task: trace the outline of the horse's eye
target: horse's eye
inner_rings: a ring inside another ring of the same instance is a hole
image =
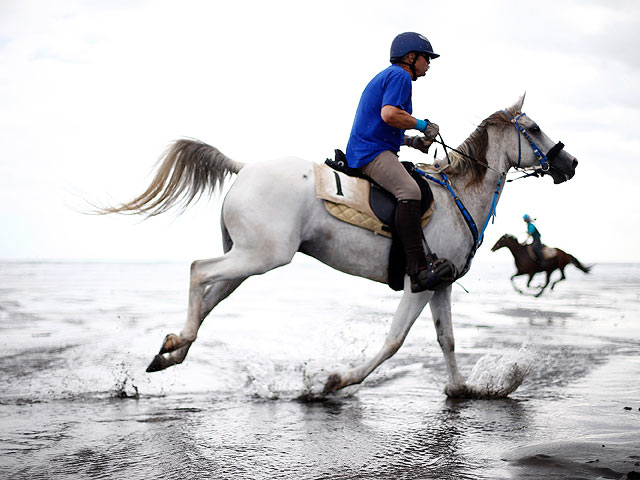
[[[537,125],[533,125],[530,129],[531,132],[534,133],[540,133],[541,130],[540,129]]]

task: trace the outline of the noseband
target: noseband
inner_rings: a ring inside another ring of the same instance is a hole
[[[515,117],[511,116],[505,109],[505,112],[511,117],[511,121],[516,129],[529,143],[535,155],[540,162],[542,174],[546,173],[552,165],[550,164],[564,147],[564,143],[560,142],[553,146],[546,155],[539,149],[527,131],[519,122],[520,119],[525,116],[524,112]],[[518,133],[518,160],[516,168],[520,168],[521,160],[521,139]]]

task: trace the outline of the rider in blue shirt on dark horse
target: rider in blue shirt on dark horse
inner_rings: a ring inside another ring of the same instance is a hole
[[[531,245],[533,250],[536,257],[535,260],[539,268],[543,261],[543,254],[542,249],[541,236],[538,230],[534,224],[531,218],[528,214],[523,215],[523,219],[527,224],[527,233],[532,239]]]
[[[433,289],[439,284],[439,276],[434,272],[432,255],[425,255],[423,234],[421,224],[421,192],[419,186],[398,160],[398,151],[403,144],[427,153],[439,130],[437,124],[412,116],[412,82],[426,75],[431,61],[440,56],[433,52],[432,45],[425,36],[412,32],[406,32],[399,35],[393,40],[390,51],[391,65],[374,77],[365,88],[358,106],[346,151],[348,167],[357,168],[379,185],[393,194],[398,202],[395,215],[395,231],[403,246],[406,262],[406,272],[410,277],[412,293]],[[406,129],[414,129],[422,132],[425,136],[405,136]]]

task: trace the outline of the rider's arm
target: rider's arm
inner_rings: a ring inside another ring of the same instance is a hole
[[[527,244],[526,243],[533,240],[533,237],[529,227],[529,225],[527,225],[527,235],[523,243]]]
[[[411,129],[417,129],[418,120],[407,112],[397,107],[390,105],[384,105],[381,110],[381,117],[384,122],[393,127],[404,130]],[[422,131],[426,128],[426,124],[422,127]],[[423,120],[423,122],[427,123]]]
[[[404,145],[408,145],[419,149],[425,153],[427,153],[429,147],[439,132],[439,128],[437,124],[424,120],[417,119],[405,111],[397,107],[390,105],[385,105],[381,110],[381,117],[384,122],[393,127],[404,130],[409,129],[415,129],[423,132],[426,139],[419,147],[412,143],[410,139],[405,139]]]

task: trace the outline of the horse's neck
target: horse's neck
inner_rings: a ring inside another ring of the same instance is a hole
[[[519,243],[514,239],[513,241],[505,245],[511,252],[515,258],[516,257],[525,252],[526,248],[526,246],[524,246]]]

